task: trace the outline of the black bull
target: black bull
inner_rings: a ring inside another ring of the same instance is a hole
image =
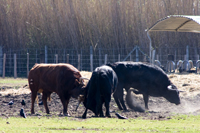
[[[110,117],[109,104],[111,100],[111,95],[115,90],[116,89],[118,80],[116,75],[112,68],[108,66],[100,66],[102,67],[97,67],[93,72],[91,78],[88,83],[86,87],[84,88],[85,90],[84,97],[84,101],[83,103],[86,108],[86,109],[82,117],[82,118],[86,118],[88,108],[89,109],[94,113],[96,117],[101,116],[99,117],[103,117],[102,104],[105,103],[106,113],[106,117]],[[80,99],[79,103],[81,101]]]
[[[175,85],[172,84],[168,77],[162,69],[156,66],[151,65],[149,64],[138,62],[117,62],[112,64],[106,64],[109,66],[114,70],[118,77],[118,83],[117,88],[113,96],[120,110],[127,110],[127,109],[124,103],[123,96],[123,89],[124,87],[127,92],[130,88],[131,87],[135,89],[134,93],[138,94],[142,94],[145,104],[145,109],[148,109],[148,104],[149,96],[159,97],[163,97],[169,101],[169,102],[174,103],[177,105],[180,104],[179,92]]]

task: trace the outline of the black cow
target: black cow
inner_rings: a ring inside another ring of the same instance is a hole
[[[109,66],[113,68],[113,69],[116,73],[118,77],[118,85],[116,90],[113,96],[120,110],[127,110],[127,109],[124,103],[123,96],[123,89],[124,87],[127,92],[130,88],[131,87],[135,89],[134,93],[138,94],[142,94],[145,104],[145,109],[148,109],[148,102],[149,96],[159,97],[163,97],[167,99],[169,102],[174,103],[177,105],[180,104],[179,92],[176,87],[176,86],[172,84],[168,77],[162,69],[157,66],[151,65],[146,63],[136,62],[118,62],[111,64],[106,64]]]
[[[85,90],[84,94],[84,101],[83,103],[86,108],[86,109],[82,117],[82,118],[86,118],[87,112],[88,109],[92,110],[96,117],[101,116],[99,117],[104,117],[102,109],[102,104],[105,103],[106,113],[106,117],[110,117],[109,104],[111,100],[111,95],[115,90],[116,89],[118,80],[116,75],[112,68],[108,66],[100,66],[102,67],[97,67],[93,72],[91,78],[88,83],[86,87],[84,88]],[[83,98],[78,99],[80,103],[82,100],[79,99],[83,99]]]

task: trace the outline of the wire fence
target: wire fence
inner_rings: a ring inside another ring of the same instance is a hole
[[[33,67],[35,63],[67,63],[71,64],[76,67],[81,71],[93,71],[97,67],[110,62],[110,63],[119,61],[150,62],[149,55],[149,48],[145,48],[134,46],[135,47],[124,49],[116,49],[118,48],[108,49],[98,48],[94,49],[91,47],[87,49],[82,49],[78,50],[74,49],[62,49],[50,48],[46,47],[43,49],[20,49],[16,50],[12,49],[8,50],[4,50],[0,47],[0,76],[4,77],[12,77],[17,75],[17,77],[27,77],[29,70]],[[169,59],[169,55],[173,55],[173,60],[176,65],[179,60],[192,60],[195,66],[197,61],[199,60],[200,47],[170,48],[166,48],[162,47],[164,48],[155,49],[155,60],[159,60],[161,64],[165,67],[167,67],[167,61],[171,59]]]

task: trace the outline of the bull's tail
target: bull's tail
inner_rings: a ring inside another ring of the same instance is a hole
[[[129,89],[129,91],[127,93],[126,98],[126,102],[129,108],[135,110],[133,111],[141,112],[145,112],[145,110],[143,106],[142,108],[136,100],[138,100],[131,94],[132,90],[134,93],[134,90],[133,89]]]
[[[28,86],[29,85],[27,84],[22,87],[24,88]]]

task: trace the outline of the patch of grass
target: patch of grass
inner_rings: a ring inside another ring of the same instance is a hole
[[[200,132],[200,127],[199,129],[200,121],[200,116],[192,116],[182,115],[180,116],[176,116],[169,120],[164,121],[152,120],[133,119],[123,120],[118,119],[114,118],[109,119],[107,118],[97,118],[79,119],[71,117],[41,117],[43,118],[35,117],[28,117],[27,119],[21,118],[15,118],[13,117],[8,119],[2,118],[0,118],[0,131],[3,132],[58,132],[88,132],[86,133],[93,132],[128,132]]]
[[[6,78],[0,78],[0,84],[27,84],[28,82],[27,78],[18,78],[14,79],[16,78],[4,77]]]

